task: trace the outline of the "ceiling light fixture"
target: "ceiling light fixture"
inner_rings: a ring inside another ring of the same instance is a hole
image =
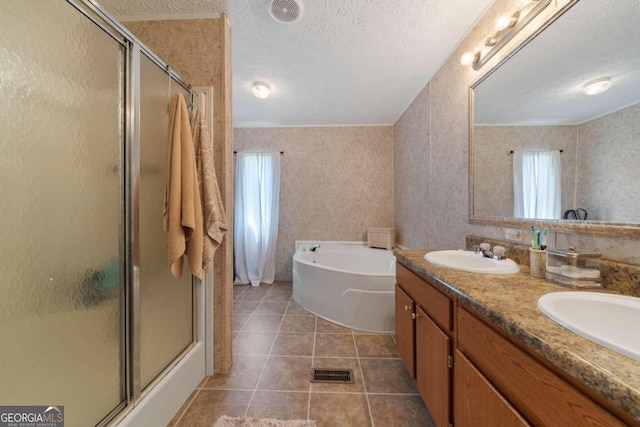
[[[255,82],[254,81],[252,90],[254,94],[257,98],[263,99],[268,97],[270,93],[271,90],[270,85],[264,82]]]
[[[585,94],[590,95],[594,95],[602,93],[608,90],[612,86],[611,77],[604,77],[602,78],[595,79],[588,82],[583,85],[583,90]]]

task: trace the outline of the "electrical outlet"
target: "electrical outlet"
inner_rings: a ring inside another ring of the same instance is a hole
[[[521,230],[517,229],[504,229],[504,238],[508,240],[521,242],[522,240],[522,234]]]

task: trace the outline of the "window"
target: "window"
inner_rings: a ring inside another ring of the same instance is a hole
[[[553,151],[541,151],[531,152],[515,151],[513,159],[514,202],[514,217],[519,218],[542,219],[561,219],[561,159],[559,150]]]

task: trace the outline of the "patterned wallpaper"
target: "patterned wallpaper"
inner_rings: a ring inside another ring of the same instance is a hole
[[[394,181],[395,185],[394,200],[396,235],[396,241],[407,247],[414,248],[427,247],[428,223],[425,218],[415,213],[426,213],[429,209],[430,141],[430,131],[429,127],[430,107],[429,102],[430,88],[428,84],[394,125]]]
[[[395,201],[409,200],[416,192],[415,186],[429,188],[422,196],[426,198],[419,204],[398,204],[396,208],[398,243],[411,248],[429,248],[452,249],[465,247],[465,236],[470,234],[499,239],[504,239],[504,230],[500,227],[469,224],[469,141],[468,88],[486,71],[487,65],[479,71],[460,65],[459,58],[466,50],[471,50],[492,31],[492,21],[500,13],[507,9],[509,4],[506,0],[497,0],[455,50],[428,84],[428,93],[421,92],[394,126],[394,132],[397,136],[394,149],[396,178],[400,175],[399,169],[405,169],[402,180],[396,179],[394,187]],[[557,247],[576,246],[579,250],[602,252],[606,258],[640,265],[640,240],[613,237],[609,238],[583,235],[552,233],[551,244]],[[417,166],[423,158],[429,159],[424,169]],[[404,153],[408,146],[412,151],[411,157]],[[637,155],[628,158],[637,160]]]
[[[393,173],[392,161],[393,129],[388,126],[374,127],[303,127],[281,128],[234,128],[234,149],[238,151],[282,151],[279,232],[276,257],[276,280],[292,280],[292,258],[295,240],[366,240],[366,228],[371,227],[393,226]]]
[[[618,222],[638,222],[640,217],[640,170],[639,166],[640,152],[640,104],[633,106],[588,122],[579,126],[579,152],[577,198],[577,205],[587,207],[590,216],[599,220],[614,220]]]

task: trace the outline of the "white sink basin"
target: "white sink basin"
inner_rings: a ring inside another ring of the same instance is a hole
[[[490,274],[511,274],[519,272],[519,267],[513,260],[509,259],[500,260],[500,261],[484,257],[480,254],[476,254],[472,251],[454,250],[444,250],[442,251],[436,251],[427,253],[424,257],[425,260],[433,264],[458,270],[472,272]]]
[[[552,320],[564,327],[594,342],[633,359],[640,361],[640,334],[637,329],[640,324],[640,298],[590,292],[560,292],[547,294],[538,299],[537,305],[540,310]]]

